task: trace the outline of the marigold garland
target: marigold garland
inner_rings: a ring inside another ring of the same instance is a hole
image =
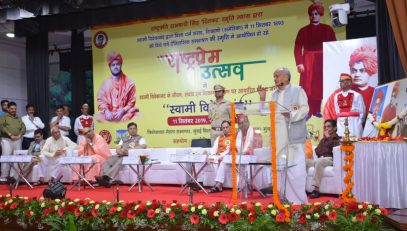
[[[236,164],[236,151],[237,153],[236,146],[236,140],[232,138],[231,145],[232,164],[231,168],[232,170],[232,202],[233,204],[237,204],[237,183]],[[232,137],[236,137],[235,119],[236,119],[235,105],[232,101],[231,106],[231,131]]]
[[[340,149],[346,153],[344,157],[346,164],[342,167],[346,174],[343,181],[346,185],[346,187],[342,193],[342,198],[346,204],[347,203],[356,202],[357,200],[352,193],[352,189],[354,185],[354,182],[352,181],[352,177],[354,174],[353,170],[354,162],[354,154],[353,152],[355,148],[353,144],[351,143],[346,143],[342,145]]]
[[[276,205],[279,210],[284,212],[286,222],[290,222],[290,213],[287,209],[287,208],[282,205],[279,199],[278,192],[277,183],[278,185],[277,178],[277,167],[276,162],[277,164],[276,143],[276,129],[275,125],[276,121],[275,116],[276,105],[275,102],[271,101],[269,102],[270,118],[270,134],[271,156],[272,173],[273,201],[275,205]]]

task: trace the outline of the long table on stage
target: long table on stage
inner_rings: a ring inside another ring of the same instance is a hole
[[[394,142],[355,142],[354,177],[355,185],[353,191],[358,201],[368,201],[372,203],[378,204],[383,207],[390,208],[407,208],[407,143],[403,142],[396,143]]]

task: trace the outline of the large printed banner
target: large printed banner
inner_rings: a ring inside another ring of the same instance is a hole
[[[93,49],[94,86],[96,130],[112,143],[126,133],[126,125],[130,122],[136,122],[138,126],[138,133],[146,138],[149,147],[190,147],[191,139],[200,138],[209,138],[210,124],[208,117],[208,104],[215,99],[213,89],[214,84],[222,84],[226,89],[225,99],[232,101],[254,102],[259,100],[259,95],[255,92],[258,85],[269,87],[274,85],[273,72],[279,67],[288,67],[292,72],[291,82],[296,85],[300,82],[294,57],[294,45],[299,29],[309,24],[308,9],[309,1],[290,2],[248,7],[241,9],[174,18],[94,28],[92,29]],[[268,129],[265,125],[267,118],[258,118],[250,124],[267,136]],[[321,17],[321,23],[330,24],[329,11],[328,6],[339,1],[325,1],[325,16]],[[337,40],[345,38],[344,28],[334,30]],[[253,93],[242,98],[245,93]]]

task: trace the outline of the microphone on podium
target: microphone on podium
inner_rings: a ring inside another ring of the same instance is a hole
[[[246,110],[246,107],[243,105],[246,104],[242,101],[245,96],[255,93],[259,92],[259,89],[256,90],[252,92],[249,92],[242,95],[237,103],[235,103],[237,109],[238,108],[242,110]],[[276,89],[280,86],[283,86],[284,84],[285,83],[280,83],[275,85],[271,87],[270,88],[271,92],[272,91]]]

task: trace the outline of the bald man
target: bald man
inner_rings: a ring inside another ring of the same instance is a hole
[[[121,54],[114,51],[108,54],[107,60],[111,73],[110,78],[104,80],[98,92],[97,98],[98,104],[98,111],[99,111],[97,119],[101,121],[105,120],[114,122],[127,121],[133,118],[136,114],[138,110],[135,106],[136,100],[136,88],[134,82],[122,72],[122,68],[123,60]]]
[[[94,127],[93,116],[89,115],[89,105],[86,103],[84,103],[81,108],[82,115],[81,115],[75,119],[74,130],[74,131],[77,136],[77,144],[79,144],[85,139],[84,132],[84,128],[89,128],[93,129]]]
[[[101,171],[101,167],[104,163],[111,155],[107,142],[103,138],[103,137],[95,133],[93,129],[88,127],[84,127],[83,132],[84,140],[81,141],[79,145],[78,152],[79,156],[90,156],[95,164],[93,168],[86,174],[86,179],[92,182],[95,178],[95,176],[99,176]],[[85,165],[85,172],[89,170],[90,165]],[[74,180],[77,180],[77,175],[74,175]]]

